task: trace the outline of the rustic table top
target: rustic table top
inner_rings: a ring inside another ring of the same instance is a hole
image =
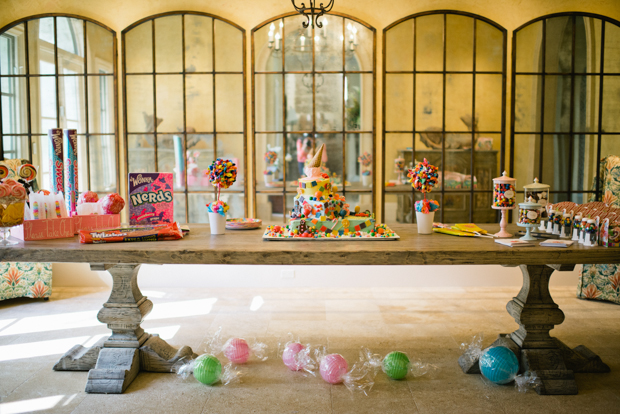
[[[175,241],[96,244],[80,244],[77,237],[53,240],[24,242],[10,247],[0,247],[0,260],[5,261],[40,262],[116,263],[167,264],[230,264],[303,265],[327,264],[336,265],[445,265],[492,264],[496,265],[545,264],[620,263],[620,248],[586,247],[576,243],[569,248],[529,247],[506,247],[486,238],[458,237],[444,234],[418,235],[416,225],[404,224],[390,226],[401,238],[395,241],[262,241],[265,226],[258,230],[227,230],[224,235],[211,236],[208,224],[192,224],[190,234],[183,239]],[[480,226],[492,232],[499,231],[499,226],[494,224]],[[508,230],[515,233],[520,229],[515,225],[510,225]]]

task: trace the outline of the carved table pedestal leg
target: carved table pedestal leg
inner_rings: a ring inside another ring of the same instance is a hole
[[[54,370],[89,370],[86,392],[95,393],[122,393],[133,380],[139,371],[170,372],[171,367],[181,358],[193,358],[197,357],[189,347],[183,346],[179,350],[169,345],[157,335],[150,335],[142,329],[141,323],[153,308],[152,302],[142,295],[137,284],[137,277],[140,265],[134,264],[100,265],[94,264],[90,266],[94,270],[106,270],[112,275],[113,281],[112,291],[108,300],[98,314],[98,320],[108,326],[113,333],[88,349],[77,345],[64,355],[54,367]]]
[[[571,270],[575,266],[545,265],[520,265],[523,276],[523,285],[518,295],[507,304],[507,310],[519,325],[518,329],[510,334],[500,334],[497,339],[491,346],[505,346],[512,350],[520,361],[520,372],[534,371],[540,380],[535,389],[540,394],[577,394],[577,388],[573,373],[596,373],[609,372],[609,367],[595,354],[583,345],[571,349],[559,340],[550,336],[549,331],[564,321],[564,314],[552,300],[549,290],[549,280],[554,270]],[[458,361],[465,374],[480,373],[477,359],[464,354]]]

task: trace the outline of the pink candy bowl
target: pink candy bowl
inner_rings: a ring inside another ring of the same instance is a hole
[[[250,350],[248,344],[244,339],[239,338],[235,338],[227,341],[227,342],[224,346],[224,355],[228,358],[230,362],[237,364],[242,364],[248,361],[249,355]]]
[[[323,379],[327,382],[333,384],[337,384],[342,382],[343,375],[347,373],[348,369],[348,365],[346,360],[339,354],[330,354],[323,358],[320,364],[320,372]]]
[[[294,371],[298,371],[304,368],[306,364],[302,361],[298,361],[296,358],[297,354],[302,350],[306,348],[305,346],[299,343],[291,343],[286,346],[282,358],[285,365],[290,369]]]

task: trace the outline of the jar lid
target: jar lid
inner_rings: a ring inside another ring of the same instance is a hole
[[[519,203],[519,208],[530,210],[540,209],[542,206],[541,204],[533,202],[527,201],[525,202]]]
[[[523,186],[524,190],[547,190],[551,187],[549,185],[540,183],[538,182],[538,178],[534,178],[534,183],[526,185]]]
[[[507,183],[514,184],[516,181],[516,179],[508,176],[507,175],[506,171],[504,171],[501,177],[494,178],[492,179],[494,183]]]

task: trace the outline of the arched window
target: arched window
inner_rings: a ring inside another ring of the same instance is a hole
[[[539,181],[550,185],[552,202],[571,200],[577,203],[587,202],[593,195],[600,195],[601,187],[597,180],[598,160],[609,155],[620,155],[620,22],[603,16],[584,13],[563,13],[540,17],[516,29],[513,35],[513,54],[511,152],[512,177],[517,178],[519,185],[531,183],[536,176]]]
[[[422,198],[422,194],[414,192],[406,177],[407,170],[425,158],[440,169],[440,181],[430,196],[440,202],[440,214],[436,219],[447,222],[494,222],[497,214],[490,207],[492,203],[492,178],[497,177],[504,166],[506,51],[506,30],[492,21],[477,15],[453,11],[434,11],[409,16],[396,22],[384,29],[384,55],[383,134],[384,174],[383,197],[385,222],[412,223],[415,216],[413,209],[413,202]],[[396,164],[404,164],[404,171]]]
[[[375,57],[375,29],[351,17],[331,13],[320,18],[323,28],[302,28],[303,17],[296,14],[289,14],[266,21],[252,30],[253,110],[256,215],[264,220],[286,220],[291,209],[305,161],[310,159],[313,152],[324,142],[327,150],[323,157],[323,167],[351,206],[359,205],[361,209],[374,211]],[[357,160],[363,155],[369,160],[370,164],[362,164]],[[265,159],[268,152],[272,158]]]
[[[38,183],[42,188],[50,188],[48,130],[52,128],[76,129],[78,133],[78,179],[80,192],[88,189],[100,193],[117,192],[119,174],[117,158],[118,150],[117,102],[115,89],[117,48],[115,32],[99,23],[83,17],[68,15],[39,15],[22,19],[0,29],[0,130],[2,137],[1,157],[30,159],[39,169]]]
[[[128,172],[174,172],[174,200],[175,220],[182,222],[200,223],[208,221],[205,204],[215,199],[215,189],[208,181],[205,172],[215,158],[233,159],[239,168],[236,184],[222,191],[222,199],[230,205],[229,217],[246,217],[245,176],[245,137],[246,133],[245,90],[245,30],[233,23],[209,14],[194,12],[175,12],[148,17],[133,24],[123,31],[124,124]]]

